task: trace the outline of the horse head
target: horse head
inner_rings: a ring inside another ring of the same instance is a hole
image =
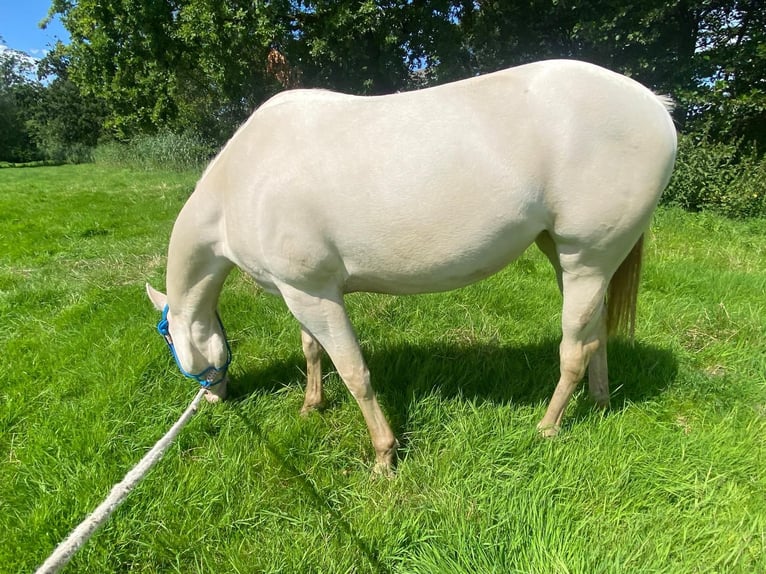
[[[179,312],[173,313],[169,306],[167,296],[146,283],[147,294],[153,305],[162,315],[157,327],[158,331],[163,337],[182,374],[188,378],[193,379],[206,389],[206,399],[210,402],[216,402],[226,397],[228,379],[227,370],[231,360],[231,351],[220,319],[215,312],[207,319],[192,318],[192,314],[187,315]]]

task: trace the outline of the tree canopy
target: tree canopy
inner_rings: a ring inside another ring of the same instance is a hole
[[[23,54],[10,50],[0,51],[0,160],[11,161],[28,161],[32,159],[37,159],[34,143],[29,132],[26,127],[26,123],[31,113],[31,108],[34,104],[38,96],[37,86],[30,80],[34,67],[34,62]]]
[[[27,162],[43,159],[60,161],[71,160],[80,160],[88,155],[88,149],[96,145],[103,121],[103,104],[92,98],[85,98],[78,87],[70,80],[68,72],[69,61],[64,46],[59,44],[40,61],[13,50],[0,51],[0,161]]]
[[[711,138],[728,141],[740,138],[766,149],[766,13],[760,0],[648,0],[632,3],[615,0],[353,0],[53,0],[50,14],[60,16],[72,40],[54,51],[59,64],[47,69],[63,82],[41,87],[57,90],[55,107],[73,111],[74,99],[87,109],[86,117],[98,117],[103,135],[120,140],[160,130],[194,132],[219,143],[225,141],[254,108],[274,93],[290,87],[322,87],[360,94],[381,94],[433,85],[539,59],[561,57],[588,60],[630,76],[661,93],[671,94],[679,104],[676,118],[683,129],[704,130]],[[0,110],[9,109],[9,93],[14,92],[16,104],[27,96],[5,67],[0,81]],[[93,134],[92,127],[74,126],[76,134]]]

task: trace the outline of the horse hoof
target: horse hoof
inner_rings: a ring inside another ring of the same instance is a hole
[[[394,467],[396,461],[399,442],[394,438],[392,446],[388,448],[378,450],[376,454],[376,463],[373,469],[373,476],[391,479],[395,476]]]
[[[309,416],[312,412],[320,412],[325,409],[325,404],[322,402],[314,404],[304,404],[300,411],[300,415],[305,418]]]
[[[610,400],[608,396],[600,398],[594,397],[593,396],[593,400],[597,408],[601,410],[607,410],[610,406]]]
[[[372,477],[375,479],[379,478],[390,479],[388,480],[395,478],[395,473],[391,464],[384,462],[377,462],[374,466],[372,470]]]
[[[560,431],[560,427],[557,425],[553,425],[551,426],[538,426],[537,430],[542,437],[546,438],[550,438],[554,437],[558,435]]]

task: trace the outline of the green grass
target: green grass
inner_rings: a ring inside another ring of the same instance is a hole
[[[67,572],[341,572],[443,573],[764,572],[766,563],[766,220],[738,222],[711,215],[662,209],[655,219],[646,259],[636,343],[610,342],[612,409],[604,414],[593,409],[583,391],[571,402],[560,438],[541,440],[534,430],[556,382],[559,297],[548,263],[534,250],[488,281],[452,293],[404,298],[359,294],[347,298],[381,402],[403,446],[395,479],[371,479],[373,451],[358,407],[327,364],[328,411],[301,419],[303,363],[297,326],[278,299],[262,294],[238,271],[228,280],[220,306],[234,348],[230,402],[204,406],[158,465],[70,564]],[[165,250],[173,219],[193,187],[195,174],[129,171],[88,165],[0,171],[0,373],[0,572],[31,572],[176,420],[197,390],[179,375],[154,327],[158,318],[142,291],[146,279],[162,288]]]

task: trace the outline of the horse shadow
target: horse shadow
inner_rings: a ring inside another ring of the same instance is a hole
[[[365,351],[365,355],[378,398],[403,448],[414,424],[410,412],[414,404],[438,392],[444,399],[485,401],[496,405],[515,404],[537,406],[549,400],[558,378],[558,340],[551,338],[537,343],[515,346],[484,343],[456,344],[434,343],[411,345],[391,345]],[[622,410],[627,403],[649,400],[671,386],[676,378],[678,367],[675,357],[667,350],[643,343],[612,340],[609,346],[610,374],[612,390],[612,412]],[[366,559],[375,573],[386,573],[391,570],[379,559],[379,550],[374,542],[361,537],[336,506],[293,462],[244,409],[234,409],[242,421],[265,446],[282,473],[300,487],[319,512],[327,513]],[[229,400],[236,405],[256,394],[265,395],[286,387],[303,384],[305,363],[300,350],[287,357],[271,362],[266,367],[249,371],[231,380]],[[589,402],[578,399],[568,409],[566,420],[574,423],[587,416],[591,409]],[[342,400],[353,400],[348,393],[332,393],[328,408]],[[333,368],[326,356],[323,360],[323,372]]]
[[[405,437],[410,429],[410,411],[413,405],[435,393],[445,399],[465,400],[500,405],[514,404],[535,407],[548,404],[559,377],[558,340],[551,337],[538,342],[521,345],[482,343],[459,344],[434,342],[422,344],[400,344],[384,345],[364,351],[374,389],[396,435]],[[677,377],[678,364],[674,355],[666,349],[645,343],[614,338],[610,340],[608,351],[611,407],[607,412],[620,412],[629,404],[651,400],[671,386]],[[263,368],[247,371],[231,382],[229,400],[234,403],[241,402],[254,393],[267,394],[288,386],[304,383],[305,361],[298,348],[291,356],[273,361]],[[594,408],[585,391],[573,398],[564,418],[568,424],[584,419]],[[330,393],[327,409],[340,400],[352,400],[344,389],[339,393]],[[323,373],[331,372],[334,368],[328,358],[323,358]],[[587,386],[587,374],[580,387]]]

